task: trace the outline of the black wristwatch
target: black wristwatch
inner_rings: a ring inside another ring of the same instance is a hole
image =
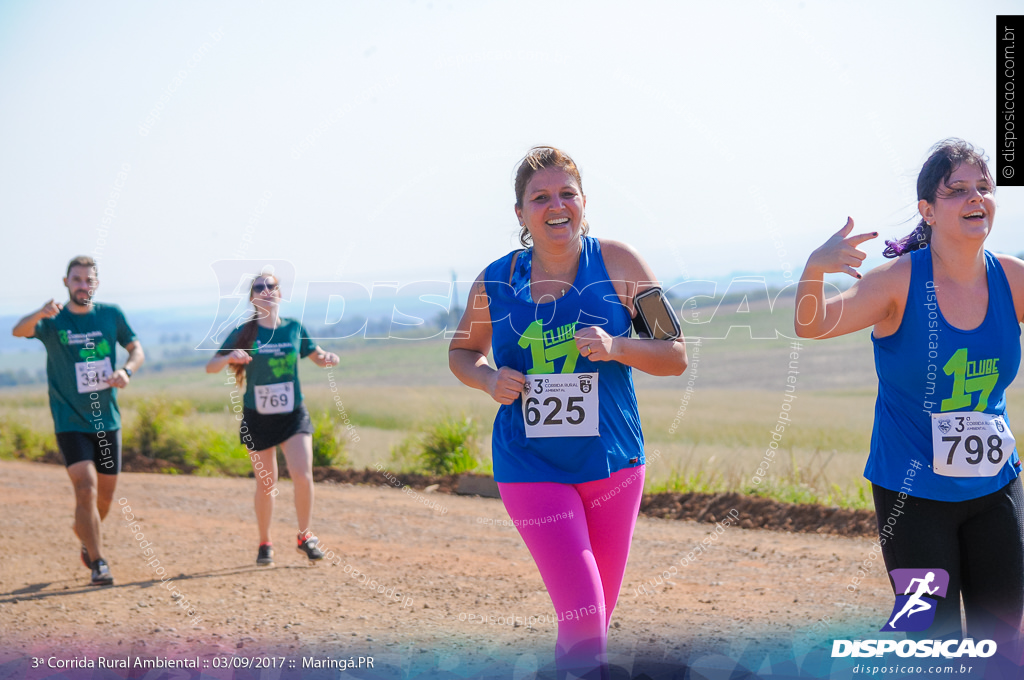
[[[132,369],[131,369],[126,366],[123,369],[128,377],[131,378],[133,374],[133,373]]]

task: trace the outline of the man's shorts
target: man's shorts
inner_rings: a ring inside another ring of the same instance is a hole
[[[99,474],[117,475],[121,469],[121,448],[122,440],[120,430],[106,432],[102,434],[70,431],[56,433],[57,444],[66,466],[70,466],[81,461],[93,461]]]

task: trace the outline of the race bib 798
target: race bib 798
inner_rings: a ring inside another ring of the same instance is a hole
[[[1015,447],[1015,438],[1002,416],[973,411],[958,411],[960,412],[932,413],[933,468],[936,474],[952,477],[991,477],[997,475],[1002,467],[1011,456]]]

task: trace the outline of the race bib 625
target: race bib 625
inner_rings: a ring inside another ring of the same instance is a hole
[[[549,437],[599,436],[598,373],[570,373],[566,374],[527,375],[522,396],[525,431],[528,438]]]

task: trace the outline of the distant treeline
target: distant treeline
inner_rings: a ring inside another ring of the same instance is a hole
[[[734,303],[738,303],[746,299],[750,302],[759,300],[760,295],[765,295],[764,299],[772,303],[779,299],[794,298],[796,293],[796,286],[789,285],[784,288],[775,286],[759,287],[748,281],[738,290],[734,291],[726,290],[724,295],[716,289],[714,295],[703,294],[697,288],[687,291],[687,295],[679,295],[677,290],[670,290],[666,296],[677,311],[685,303],[691,300],[695,308],[717,307],[723,304],[727,306]]]
[[[445,330],[455,330],[461,317],[461,309],[457,308],[451,312],[440,312],[429,319],[423,320],[421,324],[403,323],[402,319],[391,317],[378,317],[369,319],[361,316],[354,316],[343,324],[335,324],[323,326],[307,325],[307,329],[314,338],[321,339],[328,338],[333,339],[357,336],[364,339],[386,339],[390,337],[429,337]]]
[[[0,387],[5,387],[29,384],[46,383],[46,369],[39,369],[33,373],[25,369],[20,369],[16,371],[12,370],[8,370],[0,372]]]

